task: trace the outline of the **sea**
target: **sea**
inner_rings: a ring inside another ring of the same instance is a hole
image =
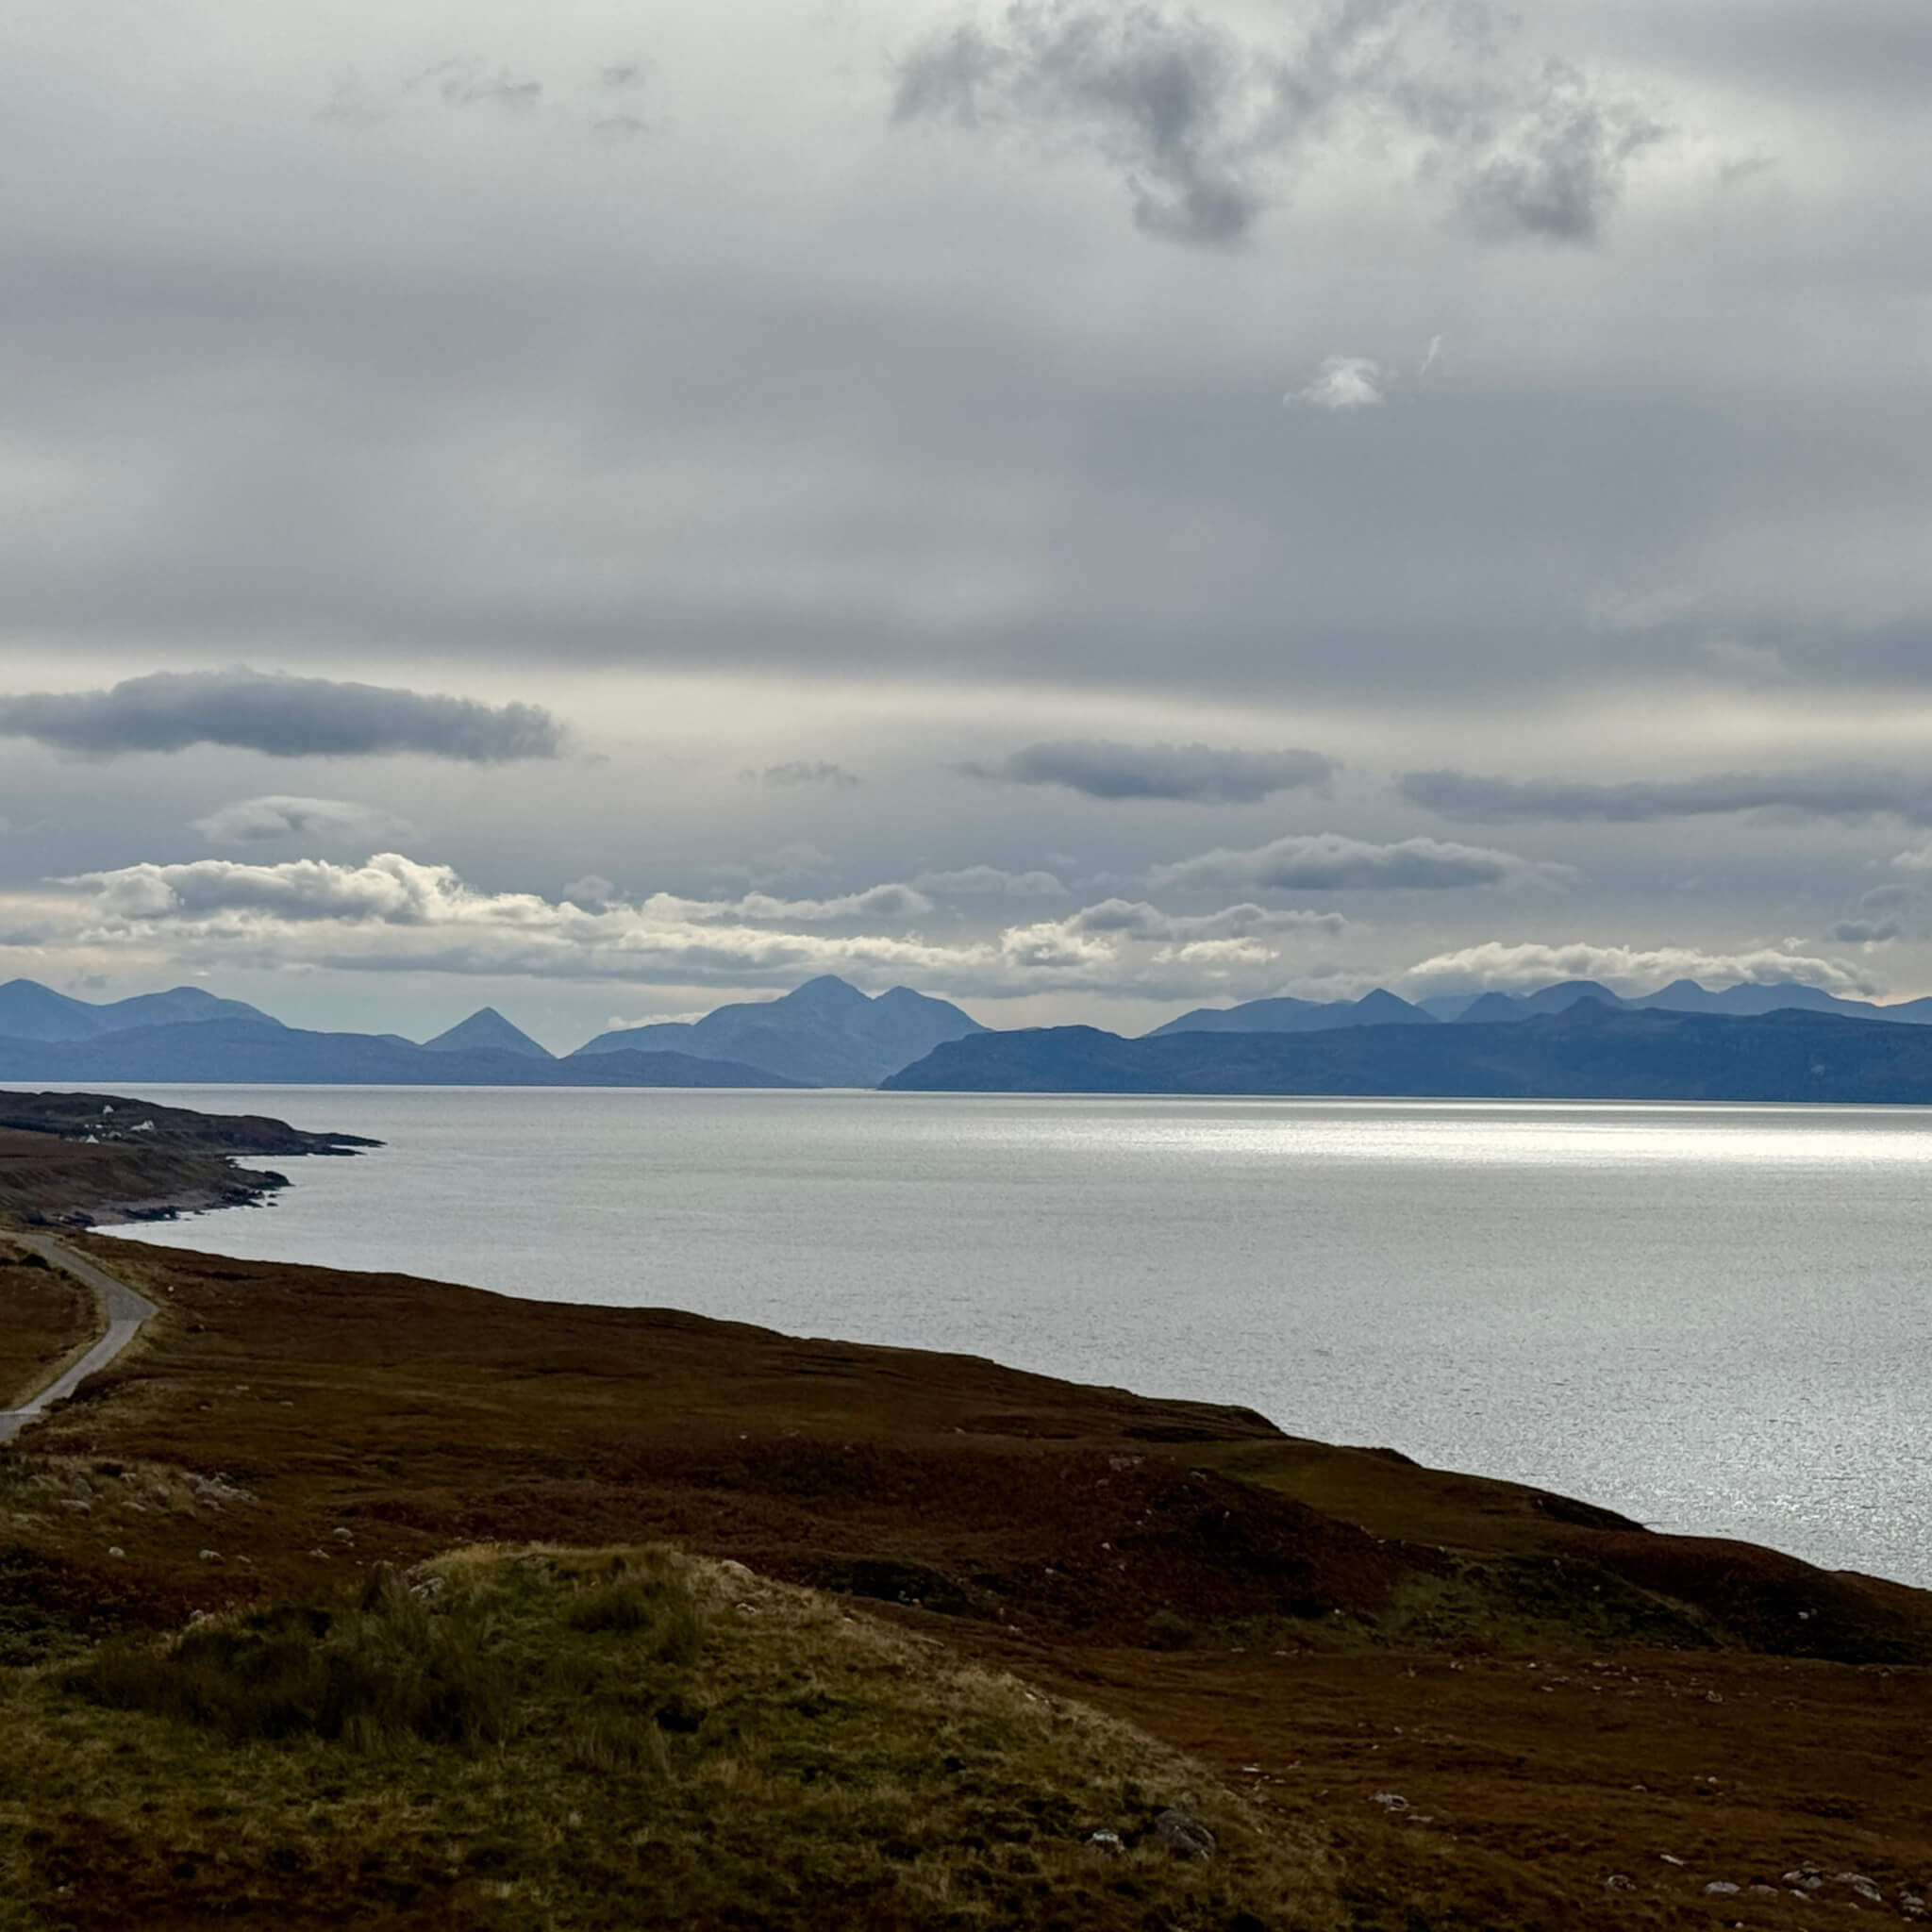
[[[1301,1437],[1394,1448],[1431,1465],[1519,1480],[1607,1506],[1662,1529],[1761,1541],[1814,1562],[1932,1586],[1932,1109],[894,1094],[870,1092],[208,1087],[138,1089],[157,1100],[379,1137],[371,1155],[285,1163],[293,1184],[271,1204],[122,1230],[139,1239],[234,1256],[415,1274],[534,1299],[678,1307],[800,1334],[961,1352],[1083,1381],[1249,1406]]]

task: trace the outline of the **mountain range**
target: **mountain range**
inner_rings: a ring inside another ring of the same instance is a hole
[[[222,1021],[128,1029],[88,1041],[52,1042],[0,1039],[0,1081],[211,1083],[227,1084],[615,1087],[790,1087],[801,1084],[758,1067],[672,1052],[625,1052],[565,1061],[501,1048],[436,1048],[385,1036],[306,1031],[265,1021]]]
[[[1624,1012],[1658,1009],[1747,1017],[1792,1008],[1897,1024],[1932,1024],[1932,997],[1886,1006],[1844,999],[1799,983],[1742,984],[1713,991],[1690,979],[1680,979],[1650,994],[1626,998],[1595,981],[1572,979],[1519,995],[1495,991],[1432,996],[1412,1004],[1380,989],[1357,1000],[1323,1003],[1291,998],[1261,999],[1226,1008],[1196,1008],[1142,1036],[1156,1038],[1182,1032],[1305,1032],[1367,1025],[1448,1024],[1498,1024],[1559,1013],[1586,999]]]
[[[1897,1035],[1932,1023],[1932,998],[1877,1007],[1793,984],[1708,990],[1686,979],[1639,998],[1622,998],[1594,981],[1567,981],[1527,992],[1441,995],[1411,1003],[1385,990],[1334,1003],[1278,997],[1183,1013],[1135,1041],[1084,1026],[993,1034],[955,1005],[900,987],[873,997],[828,974],[776,998],[728,1004],[695,1021],[611,1029],[559,1058],[489,1006],[419,1044],[392,1034],[312,1031],[286,1025],[257,1008],[188,986],[97,1005],[21,978],[0,987],[0,1081],[442,1085],[782,1087],[961,1085],[1124,1091],[1568,1092],[1566,1074],[1529,1037],[1499,1047],[1488,1036],[1570,1015],[1599,1027],[1604,1018],[1666,1015],[1735,1023],[1804,1017]],[[1688,1059],[1675,1077],[1660,1061],[1647,1073],[1632,1066],[1633,1096],[1721,1097],[1690,1091],[1704,1077]],[[1639,1030],[1628,1035],[1653,1056],[1697,1049],[1703,1035]],[[1735,1055],[1782,1052],[1790,1029],[1729,1035]],[[1785,1097],[1827,1097],[1798,1081]],[[1608,1067],[1592,1059],[1589,1079],[1610,1079]],[[1888,1080],[1908,1060],[1892,1053]],[[1297,1055],[1295,1041],[1329,1041]]]
[[[1698,1014],[1656,1008],[1623,1010],[1585,999],[1559,1012],[1490,1023],[1357,1026],[1290,1033],[1187,1030],[1131,1040],[1083,1026],[984,1034],[946,1044],[883,1083],[891,1091],[1358,1096],[1932,1104],[1932,1032],[1922,1024],[1894,1024],[1786,1008],[1768,1015]]]
[[[492,1008],[486,1007],[420,1045],[395,1035],[312,1031],[287,1026],[256,1008],[188,987],[97,1006],[24,979],[0,986],[0,1080],[340,1084],[749,1087],[873,1086],[941,1042],[985,1029],[958,1008],[900,987],[872,998],[837,977],[823,975],[776,999],[728,1005],[692,1024],[659,1024],[606,1032],[563,1058],[556,1056]]]

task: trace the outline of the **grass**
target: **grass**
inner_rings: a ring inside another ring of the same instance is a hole
[[[477,1550],[375,1579],[357,1601],[211,1618],[159,1642],[111,1641],[76,1664],[17,1674],[0,1695],[0,1928],[181,1926],[233,1920],[278,1926],[458,1924],[516,1931],[624,1924],[705,1927],[1201,1928],[1201,1932],[1275,1932],[1336,1924],[1335,1890],[1314,1834],[1259,1818],[1204,1771],[1133,1730],[810,1593],[658,1547],[594,1552]],[[1207,1863],[1179,1861],[1153,1837],[1154,1818],[1174,1806],[1208,1824],[1220,1848]],[[1117,1834],[1119,1852],[1089,1846],[1096,1830]]]
[[[437,1617],[384,1570],[358,1607],[343,1614],[308,1607],[283,1607],[234,1620],[209,1620],[159,1650],[132,1641],[113,1643],[67,1674],[68,1690],[104,1708],[142,1711],[211,1729],[232,1743],[315,1737],[369,1754],[412,1740],[472,1749],[506,1740],[513,1726],[518,1687],[515,1672],[492,1638],[488,1620],[470,1609]]]

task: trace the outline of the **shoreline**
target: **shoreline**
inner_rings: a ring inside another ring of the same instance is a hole
[[[224,1208],[259,1206],[291,1183],[284,1173],[242,1165],[247,1158],[355,1155],[380,1144],[359,1136],[305,1131],[266,1116],[212,1114],[148,1100],[94,1091],[24,1091],[0,1090],[0,1214],[28,1224],[75,1228],[158,1222]]]

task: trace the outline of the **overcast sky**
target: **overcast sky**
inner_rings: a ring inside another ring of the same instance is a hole
[[[1272,994],[1518,988],[1586,973],[1634,991],[1672,977],[1794,979],[1891,998],[1932,991],[1932,19],[1924,0],[1269,0],[678,4],[483,0],[15,0],[0,82],[0,969],[97,998],[194,979],[302,1023],[427,1032],[489,1001],[551,1043],[785,988],[818,971],[952,995],[994,1025],[1078,1019],[1136,1031],[1183,1007]]]

